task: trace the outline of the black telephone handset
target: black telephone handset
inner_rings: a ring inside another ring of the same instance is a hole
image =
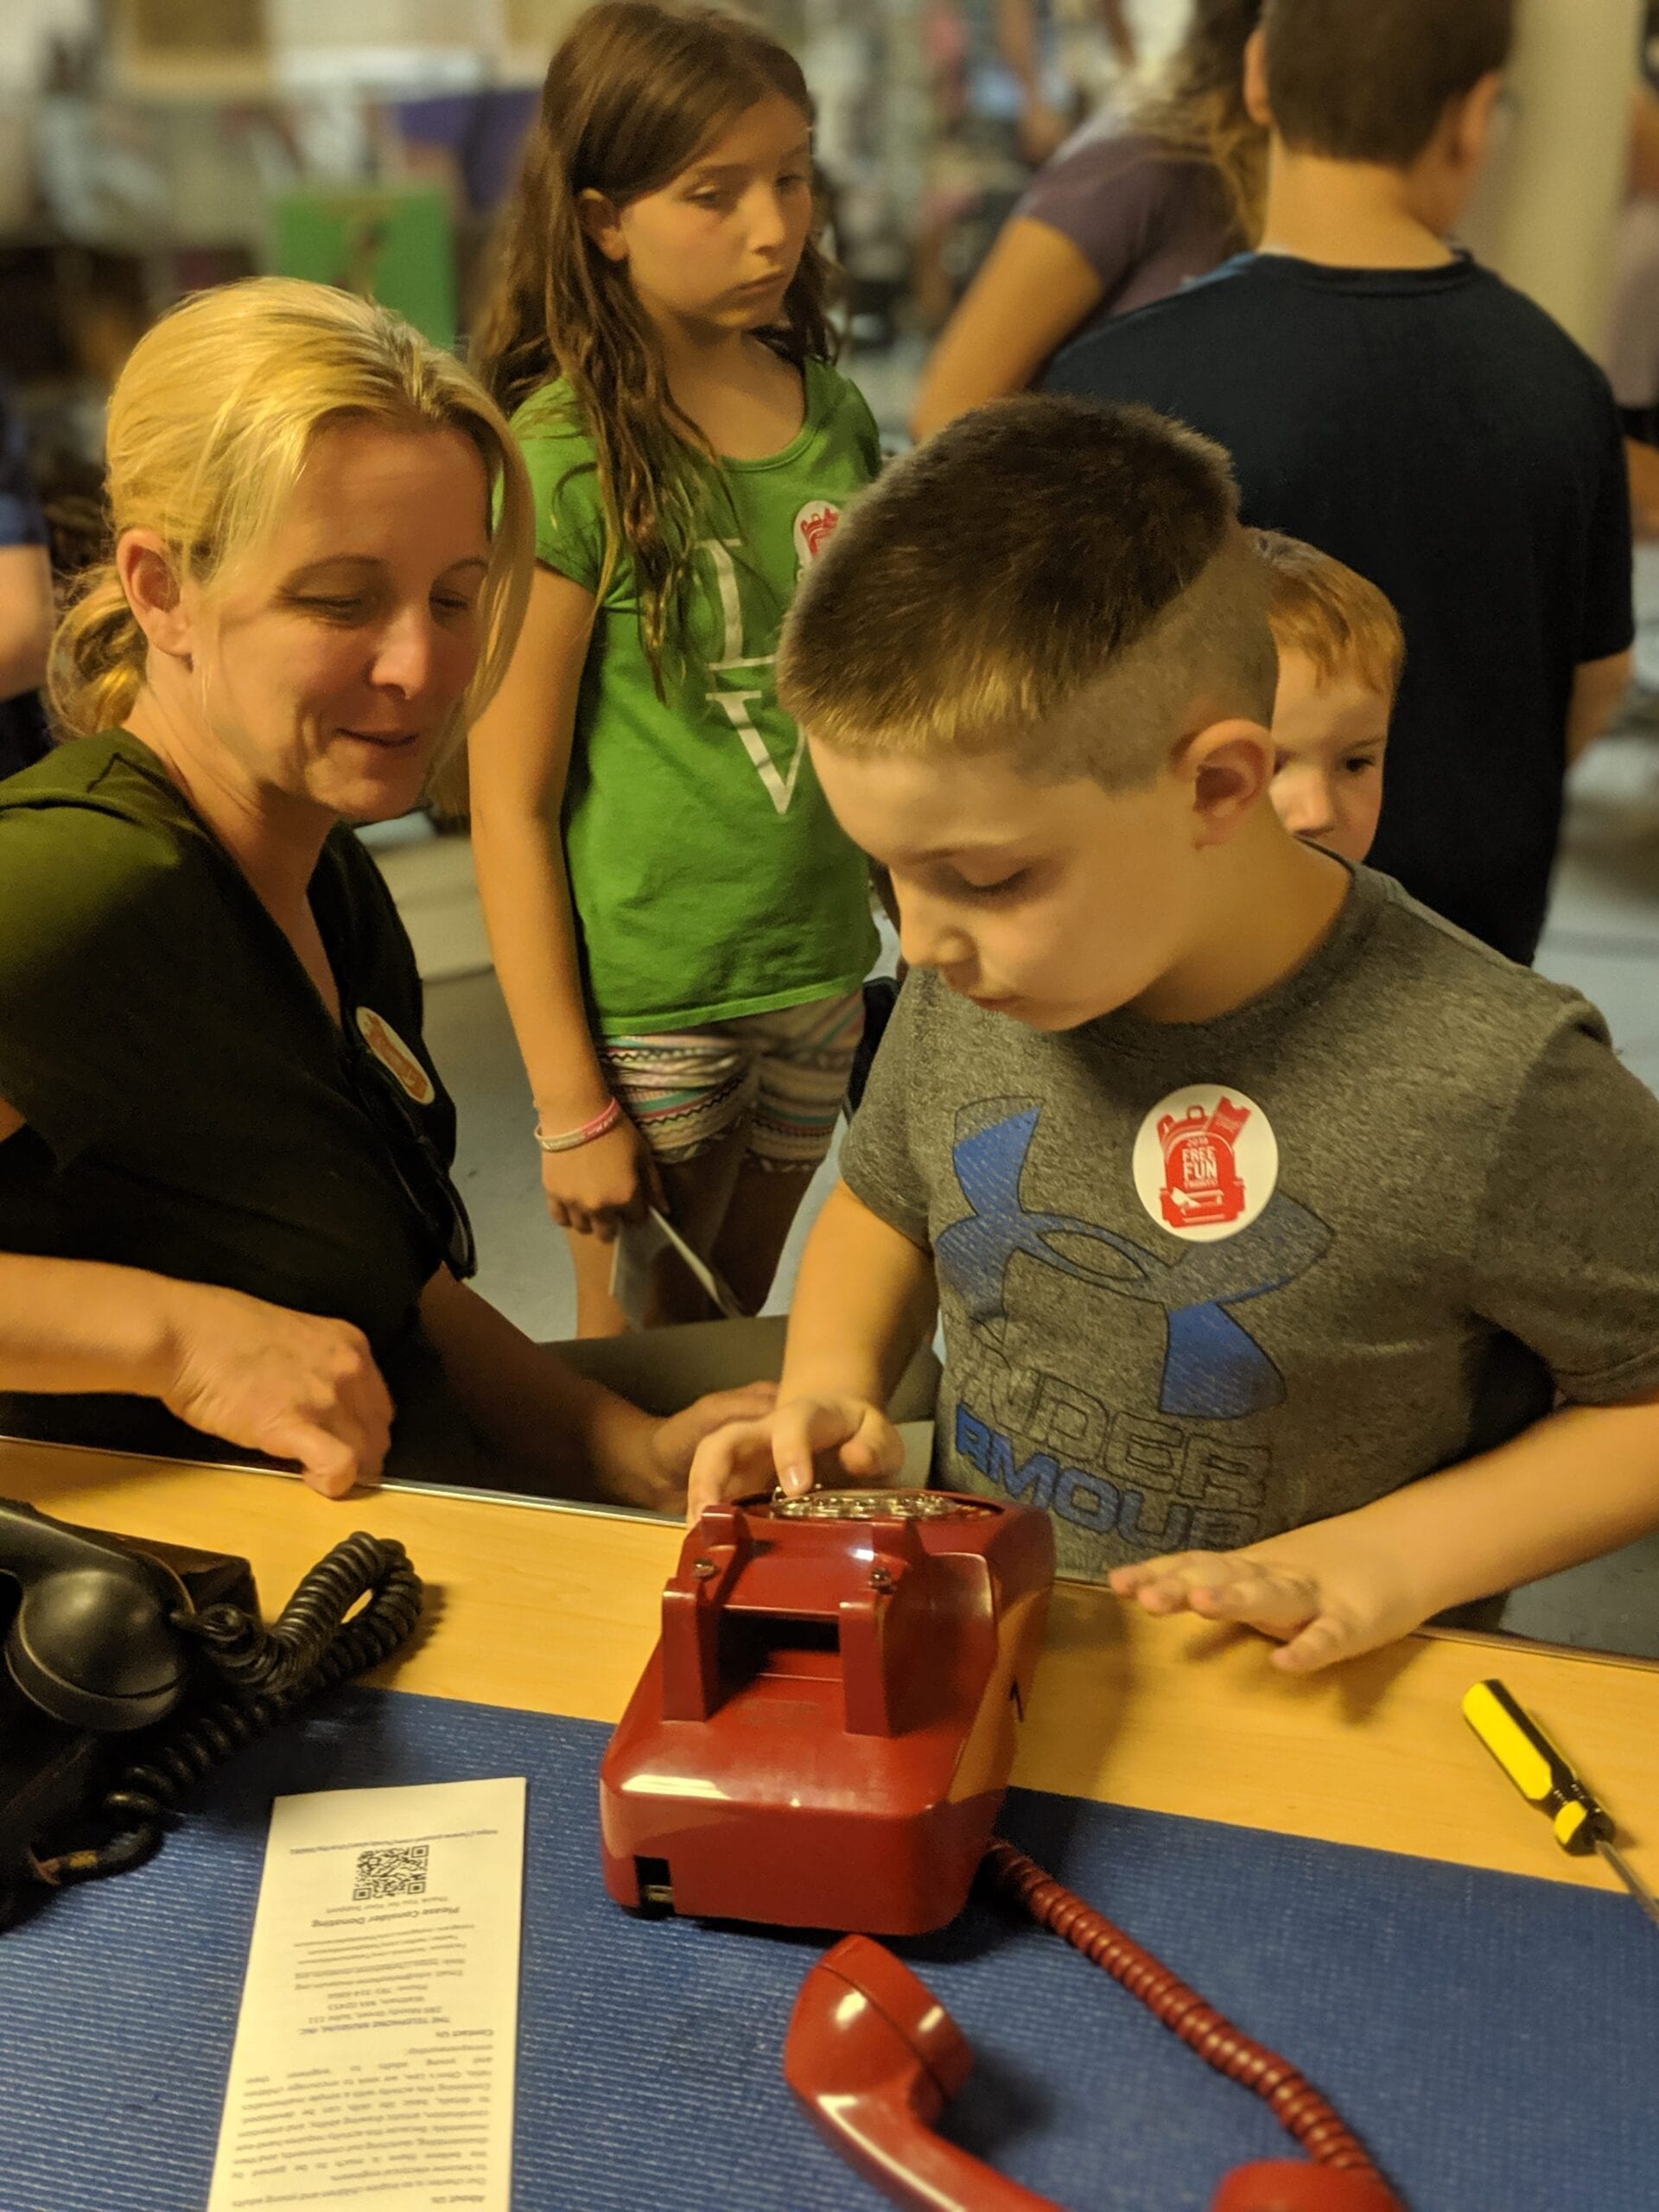
[[[192,1598],[179,1573],[156,1554],[130,1549],[115,1540],[54,1521],[28,1504],[0,1500],[0,1570],[18,1586],[20,1597],[3,1647],[6,1669],[17,1689],[51,1719],[73,1729],[102,1732],[143,1728],[165,1718],[183,1696],[191,1672],[188,1648],[172,1624],[173,1616],[191,1605]]]
[[[160,1847],[184,1790],[321,1689],[378,1665],[414,1631],[423,1589],[400,1543],[359,1532],[342,1541],[304,1578],[275,1625],[264,1627],[246,1560],[93,1531],[57,1521],[27,1504],[0,1500],[0,1621],[5,1621],[3,1675],[0,1676],[0,1929],[17,1916],[31,1891],[111,1874],[144,1863]]]

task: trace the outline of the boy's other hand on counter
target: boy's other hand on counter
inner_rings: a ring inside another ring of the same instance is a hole
[[[1251,1550],[1227,1553],[1187,1551],[1112,1570],[1108,1580],[1114,1593],[1159,1616],[1188,1610],[1208,1620],[1247,1625],[1281,1642],[1270,1663],[1285,1672],[1306,1673],[1378,1648],[1419,1627],[1429,1610],[1402,1570],[1381,1550],[1357,1553],[1351,1545],[1339,1560],[1296,1555],[1294,1540],[1311,1532],[1296,1531]]]
[[[878,1405],[854,1396],[793,1397],[766,1418],[730,1425],[704,1440],[693,1460],[688,1491],[688,1521],[693,1523],[709,1505],[778,1485],[792,1497],[804,1497],[819,1480],[835,1485],[884,1483],[901,1472],[905,1449],[898,1432]]]

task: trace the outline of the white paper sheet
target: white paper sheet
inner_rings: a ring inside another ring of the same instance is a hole
[[[509,2212],[525,1802],[524,1778],[297,1795],[275,1801],[208,2212],[278,2212],[278,2208],[413,2212],[464,2206],[480,2212]]]
[[[735,1320],[748,1318],[725,1280],[696,1251],[661,1211],[652,1206],[641,1222],[622,1224],[614,1244],[610,1292],[634,1329],[642,1328],[653,1259],[664,1249],[674,1249],[724,1318]]]

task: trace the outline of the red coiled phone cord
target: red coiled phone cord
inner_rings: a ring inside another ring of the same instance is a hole
[[[1108,1918],[1093,1910],[1011,1844],[994,1838],[982,1867],[995,1886],[1015,1900],[1034,1918],[1107,1971],[1215,2069],[1251,2089],[1266,2101],[1279,2120],[1315,2162],[1357,2173],[1388,2186],[1368,2152],[1324,2096],[1285,2058],[1249,2037]]]

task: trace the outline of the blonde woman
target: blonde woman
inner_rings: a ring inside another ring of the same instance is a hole
[[[661,1426],[569,1372],[470,1291],[471,1232],[449,1176],[455,1117],[422,1040],[420,986],[407,940],[374,867],[347,826],[400,815],[499,680],[519,627],[531,557],[525,474],[499,413],[461,367],[382,309],[323,288],[266,278],[196,297],[154,327],[135,350],[111,401],[108,492],[114,559],[91,576],[54,639],[51,696],[72,741],[0,789],[0,1430],[171,1453],[253,1450],[295,1463],[315,1489],[338,1496],[394,1458],[456,1477],[483,1458],[541,1487],[671,1506],[696,1437],[732,1407],[709,1403]]]
[[[1033,385],[1054,353],[1098,321],[1158,301],[1255,240],[1265,178],[1266,133],[1246,112],[1243,92],[1243,49],[1261,15],[1261,0],[1196,0],[1188,31],[1159,88],[1134,106],[1127,121],[1108,115],[1076,134],[1033,182],[941,335],[927,364],[911,423],[918,440],[974,405]]]

